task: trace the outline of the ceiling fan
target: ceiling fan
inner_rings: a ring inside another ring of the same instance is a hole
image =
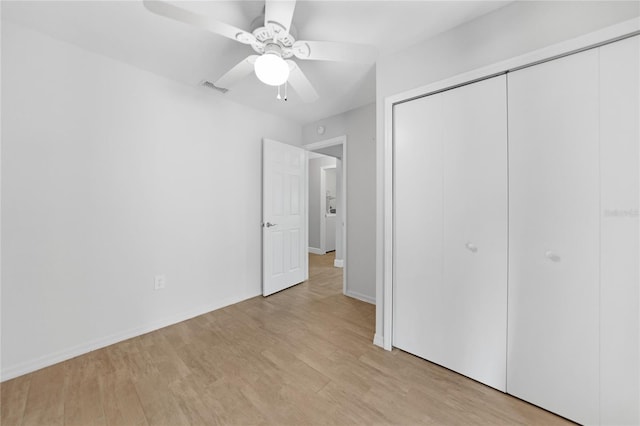
[[[370,46],[347,43],[324,41],[312,41],[296,40],[292,20],[296,4],[296,0],[265,0],[264,16],[260,16],[253,21],[251,32],[246,31],[203,15],[197,14],[169,3],[158,0],[143,0],[145,7],[153,13],[221,35],[252,47],[255,52],[236,65],[213,83],[217,88],[229,88],[254,71],[259,80],[268,85],[278,86],[278,95],[280,99],[280,86],[287,83],[295,90],[304,102],[315,102],[319,96],[314,88],[292,57],[303,60],[338,61],[370,64],[376,59],[376,49]]]

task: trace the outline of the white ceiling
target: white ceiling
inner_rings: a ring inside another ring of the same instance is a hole
[[[56,38],[168,78],[194,86],[204,79],[214,81],[252,52],[251,47],[153,14],[137,1],[2,1],[2,18],[37,30]],[[330,1],[298,0],[292,23],[297,29],[297,39],[338,41],[374,45],[382,55],[400,50],[503,6],[510,1]],[[287,102],[276,100],[276,88],[261,84],[253,74],[223,94],[211,90],[212,96],[219,96],[305,124],[373,102],[375,98],[375,65],[296,60],[319,94],[321,99],[311,104],[302,103],[293,92]],[[182,7],[248,30],[253,19],[261,14],[264,2],[260,1],[219,1],[173,2]]]

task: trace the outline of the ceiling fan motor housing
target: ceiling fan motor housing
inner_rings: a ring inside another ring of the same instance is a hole
[[[273,54],[282,58],[283,58],[283,50],[282,46],[277,43],[269,41],[269,42],[265,43],[262,49],[263,50],[263,54]]]
[[[279,56],[285,59],[289,58],[293,56],[292,48],[296,40],[295,39],[296,29],[292,24],[288,33],[285,28],[277,22],[267,22],[265,25],[265,17],[263,13],[262,15],[255,18],[251,25],[252,33],[258,43],[252,43],[251,46],[259,54],[271,53],[275,50],[274,45],[279,46]]]

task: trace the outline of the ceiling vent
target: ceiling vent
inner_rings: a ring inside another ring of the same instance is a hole
[[[213,83],[209,81],[205,80],[203,80],[200,82],[200,86],[206,87],[220,92],[224,94],[228,92],[229,89],[218,87]]]

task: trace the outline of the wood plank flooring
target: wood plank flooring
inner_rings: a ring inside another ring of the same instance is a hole
[[[372,345],[375,321],[375,306],[342,295],[342,269],[333,268],[333,255],[310,255],[310,280],[304,283],[266,298],[258,297],[73,359],[1,384],[1,426],[26,425],[214,425],[265,424],[276,425],[347,424],[452,425],[484,424],[491,425],[535,424],[544,425],[569,424],[566,420],[399,350],[388,352]]]

